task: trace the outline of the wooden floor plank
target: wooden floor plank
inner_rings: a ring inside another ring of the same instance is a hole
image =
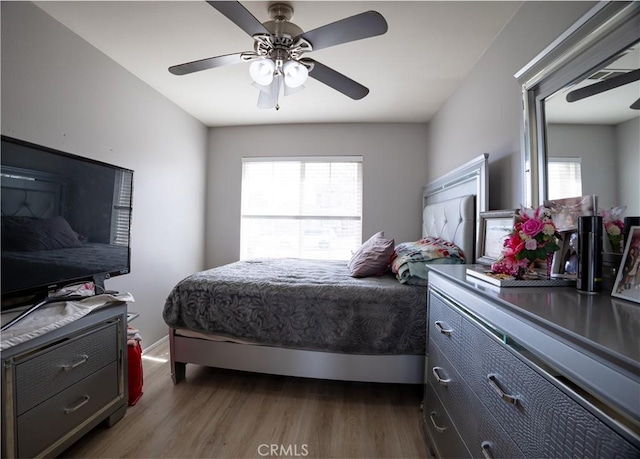
[[[163,343],[145,355],[143,362],[144,382],[143,395],[137,405],[129,408],[124,418],[111,428],[99,426],[61,455],[68,458],[251,458],[274,457],[269,454],[274,444],[279,457],[337,458],[427,458],[427,448],[421,426],[420,404],[422,396],[422,386],[328,381],[249,373],[187,365],[187,380],[174,387],[170,377],[168,343]]]

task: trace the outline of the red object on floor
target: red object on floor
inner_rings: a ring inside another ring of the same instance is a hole
[[[142,349],[139,342],[135,340],[135,344],[130,344],[127,346],[128,350],[128,405],[132,406],[136,404],[143,394],[142,390],[143,384],[143,372],[141,356],[142,356]]]

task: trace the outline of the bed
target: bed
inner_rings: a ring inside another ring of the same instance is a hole
[[[418,384],[423,380],[425,346],[426,286],[402,283],[393,275],[352,278],[345,262],[286,259],[261,259],[241,261],[194,274],[179,282],[169,294],[162,315],[169,328],[172,380],[176,384],[185,379],[186,363],[213,367],[272,374],[337,380]],[[475,261],[478,213],[487,209],[487,154],[481,156],[423,187],[422,236],[443,239],[462,249],[469,263]]]

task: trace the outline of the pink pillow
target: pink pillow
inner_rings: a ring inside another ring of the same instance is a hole
[[[347,265],[351,272],[351,277],[365,277],[383,274],[388,268],[394,249],[395,244],[393,239],[385,239],[382,231],[375,234],[360,247],[354,254]]]

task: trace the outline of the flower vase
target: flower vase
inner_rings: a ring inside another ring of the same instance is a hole
[[[622,247],[623,243],[621,235],[615,235],[607,234],[610,244],[612,253],[622,253]]]
[[[554,256],[554,252],[551,252],[547,254],[546,261],[546,279],[549,280],[551,279],[551,275],[552,267]]]
[[[538,271],[536,268],[536,261],[530,263],[525,267],[518,267],[513,275],[517,280],[521,280],[534,279],[538,277]]]

